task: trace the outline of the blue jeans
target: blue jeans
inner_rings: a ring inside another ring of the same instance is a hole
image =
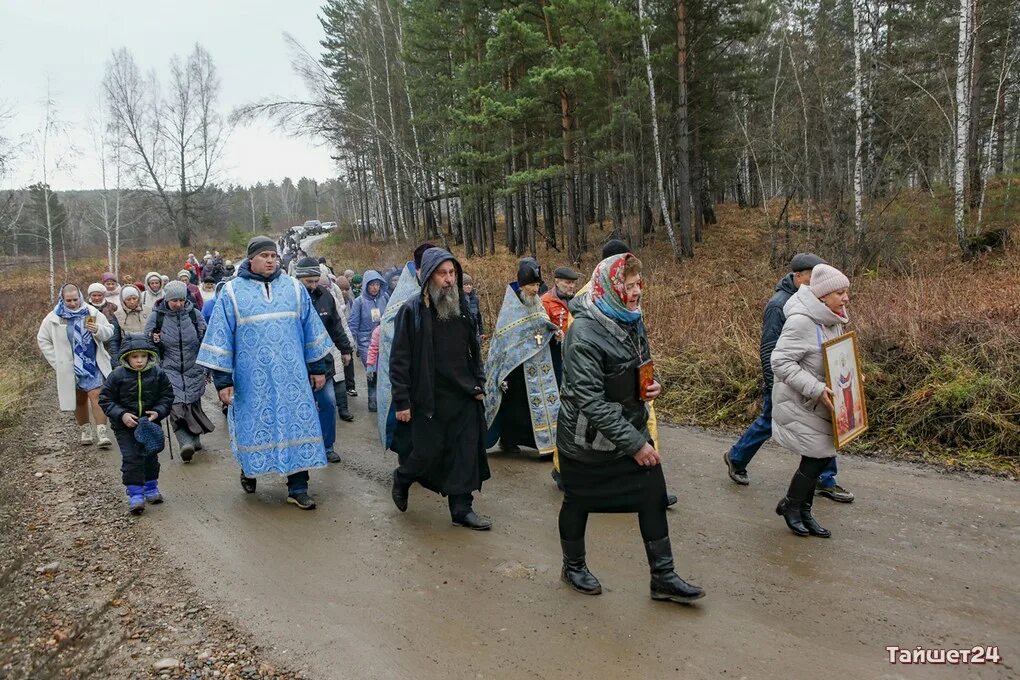
[[[770,439],[772,434],[772,404],[771,391],[766,391],[763,395],[763,404],[761,413],[755,421],[751,424],[738,441],[734,444],[729,453],[729,458],[738,470],[744,470],[764,443]]]
[[[336,435],[336,400],[332,385],[328,384],[321,389],[313,392],[317,408],[325,449],[328,451],[332,449],[335,443]],[[332,382],[331,378],[326,381]]]
[[[729,451],[729,458],[738,470],[744,470],[762,446],[772,436],[772,406],[771,391],[766,391],[763,395],[763,404],[761,413]],[[823,471],[819,477],[818,482],[819,486],[830,488],[836,485],[837,464],[835,456],[831,462]]]
[[[299,472],[287,476],[288,495],[295,495],[299,493],[307,493],[309,484],[309,474],[307,470]]]

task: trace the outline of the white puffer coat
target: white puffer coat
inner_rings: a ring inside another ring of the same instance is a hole
[[[849,319],[839,317],[815,296],[808,285],[802,285],[786,304],[783,311],[787,319],[777,344],[771,355],[771,364],[775,378],[772,396],[773,438],[782,446],[800,455],[815,458],[835,457],[831,412],[820,400],[825,388],[825,375],[821,344],[844,333],[844,325]]]

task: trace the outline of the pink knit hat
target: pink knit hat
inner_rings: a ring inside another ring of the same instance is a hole
[[[818,264],[812,270],[810,281],[810,288],[817,298],[821,298],[833,292],[849,288],[850,284],[849,279],[839,270],[827,264]]]

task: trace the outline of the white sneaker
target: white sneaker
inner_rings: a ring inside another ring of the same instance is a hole
[[[97,425],[96,427],[98,443],[98,447],[105,449],[112,447],[112,442],[107,433],[107,426],[103,425]]]
[[[80,443],[84,446],[91,446],[94,442],[94,438],[91,424],[86,424],[81,426],[81,434]]]

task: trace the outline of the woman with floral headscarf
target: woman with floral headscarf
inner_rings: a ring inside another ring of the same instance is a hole
[[[640,306],[643,289],[640,261],[631,253],[606,257],[593,271],[590,293],[578,308],[563,344],[563,375],[557,431],[557,441],[564,496],[558,519],[563,557],[562,579],[581,594],[600,595],[602,586],[586,566],[585,531],[589,513],[637,513],[651,573],[651,598],[689,604],[705,595],[702,589],[683,580],[675,573],[666,515],[666,489],[659,451],[648,430],[648,402],[661,394],[661,386],[656,379],[647,385],[641,378],[642,368],[651,358]]]
[[[100,390],[106,377],[111,373],[111,359],[104,345],[113,335],[113,327],[102,312],[87,303],[80,290],[72,284],[66,284],[61,288],[57,305],[44,319],[37,334],[37,341],[43,355],[56,372],[59,404],[61,411],[75,411],[76,420],[81,429],[81,445],[90,445],[97,442],[102,449],[113,445],[107,431],[107,419],[98,402]],[[89,418],[90,410],[96,425],[95,438]]]

